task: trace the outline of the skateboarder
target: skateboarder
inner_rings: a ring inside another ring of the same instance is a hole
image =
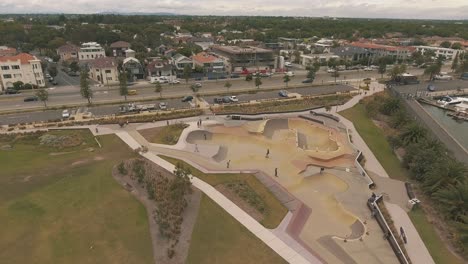
[[[231,160],[228,160],[227,164],[227,168],[231,167],[230,166],[230,164]]]
[[[270,151],[271,150],[267,149],[266,156],[266,158],[269,158]]]
[[[275,177],[278,177],[278,168],[275,168]]]

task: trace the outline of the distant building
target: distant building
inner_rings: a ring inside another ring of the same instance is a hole
[[[57,49],[57,53],[60,57],[60,59],[64,61],[73,60],[77,60],[78,58],[78,53],[80,49],[78,46],[71,44],[66,44],[62,46],[61,46]]]
[[[272,50],[254,47],[224,46],[216,45],[212,47],[212,51],[219,56],[223,58],[226,62],[226,67],[228,72],[241,72],[247,70],[269,70],[274,68],[275,62],[274,56]]]
[[[308,55],[302,54],[300,57],[300,63],[304,66],[312,65],[313,64],[317,62],[320,63],[324,63],[330,60],[331,59],[337,59],[341,58],[337,55],[330,53],[324,53],[320,54],[306,54]]]
[[[17,50],[14,48],[12,48],[4,46],[0,46],[0,57],[7,56],[13,56],[17,54]]]
[[[218,73],[224,72],[224,63],[223,59],[213,55],[206,52],[201,52],[191,57],[195,67],[198,66],[203,68],[205,73],[217,72]]]
[[[118,78],[119,76],[118,68],[118,64],[114,58],[108,57],[99,57],[89,62],[89,78],[95,81],[105,85],[109,85],[118,84],[119,82]]]
[[[296,45],[300,43],[301,41],[300,39],[292,38],[279,37],[278,40],[279,43],[281,43],[282,47],[286,49],[292,49],[296,47]]]
[[[35,85],[39,87],[45,87],[45,83],[42,69],[40,60],[34,56],[26,53],[22,53],[12,56],[6,56],[0,57],[0,84],[2,90],[13,87],[13,83],[20,81],[27,84]]]
[[[382,45],[365,42],[353,42],[349,45],[351,46],[363,48],[368,50],[373,53],[373,57],[387,57],[385,56],[391,57],[394,59],[401,60],[405,60],[409,58],[415,49],[411,47],[395,46]]]
[[[355,62],[360,60],[364,58],[368,58],[372,57],[373,53],[369,50],[364,48],[352,46],[342,46],[344,47],[331,48],[330,53],[337,56],[341,59],[347,61]]]
[[[173,59],[173,63],[177,71],[182,72],[186,66],[187,65],[189,65],[191,69],[192,67],[193,69],[193,61],[189,58],[181,54],[177,54],[171,59]]]
[[[104,48],[101,47],[101,45],[95,42],[89,42],[87,43],[83,43],[80,48],[78,52],[78,58],[80,61],[93,60],[97,58],[104,57],[105,57],[105,52]]]
[[[452,60],[457,56],[458,56],[460,52],[464,52],[463,50],[459,50],[448,48],[437,47],[429,46],[415,46],[414,48],[422,54],[423,54],[428,51],[432,51],[435,53],[435,57],[437,57],[441,56],[448,60]]]
[[[127,42],[123,41],[118,41],[111,44],[110,47],[112,51],[113,56],[116,57],[125,57],[125,51],[131,48],[131,44]]]
[[[148,64],[147,69],[147,76],[153,77],[166,76],[172,75],[172,67],[173,67],[168,61],[160,59],[161,58],[155,58]]]
[[[139,60],[133,57],[128,57],[123,60],[123,62],[122,66],[125,72],[129,72],[132,80],[128,80],[131,81],[135,81],[139,79],[144,79],[145,75],[144,69]]]

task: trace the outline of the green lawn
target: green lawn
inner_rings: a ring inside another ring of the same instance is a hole
[[[231,174],[227,173],[223,174],[206,174],[200,171],[186,163],[177,159],[164,156],[160,157],[174,164],[180,163],[184,166],[190,168],[191,174],[196,177],[201,179],[214,187],[219,184],[223,184],[234,181],[245,181],[262,199],[266,206],[266,212],[264,215],[264,219],[259,223],[268,228],[276,228],[287,214],[287,208],[283,206],[269,190],[251,174]]]
[[[339,113],[344,117],[353,122],[354,126],[382,165],[391,178],[406,181],[408,178],[408,172],[402,167],[400,162],[393,152],[385,137],[383,131],[375,125],[367,115],[364,104],[356,104],[355,106]],[[429,251],[435,262],[440,264],[451,263],[457,264],[461,262],[449,251],[436,233],[433,226],[429,223],[421,210],[413,210],[409,215]]]
[[[115,136],[106,136],[99,138],[104,149],[99,149],[90,133],[85,131],[60,131],[53,134],[80,133],[84,138],[85,144],[68,149],[55,149],[37,145],[38,140],[19,140],[14,143],[0,140],[0,145],[11,144],[14,149],[6,151],[0,150],[0,158],[2,165],[0,172],[0,257],[2,263],[152,263],[153,259],[151,241],[145,208],[116,182],[111,175],[111,168],[120,160],[132,157],[134,154]],[[52,156],[52,152],[70,152]],[[90,147],[96,148],[92,153],[86,149]]]
[[[462,264],[463,262],[455,256],[447,249],[445,245],[440,239],[435,230],[433,224],[429,223],[424,213],[421,209],[414,209],[408,214],[429,251],[435,262],[439,264],[443,264],[447,263],[454,264]]]
[[[193,263],[234,264],[241,263],[245,264],[256,263],[288,263],[274,252],[245,228],[207,196],[203,194],[197,219],[193,232],[188,256],[187,263]]]
[[[395,155],[386,138],[382,130],[374,124],[370,118],[367,115],[364,104],[356,104],[355,106],[344,111],[340,112],[341,115],[351,121],[360,135],[364,140],[391,178],[403,181],[408,180],[408,175]]]
[[[184,129],[189,126],[186,124],[175,124],[167,126],[146,129],[142,130],[139,130],[139,133],[149,142],[158,144],[175,145],[178,141],[181,134]]]

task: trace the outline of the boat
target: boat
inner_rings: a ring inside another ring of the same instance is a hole
[[[437,103],[445,107],[449,105],[455,105],[459,104],[463,102],[467,102],[468,104],[468,98],[460,97],[455,97],[445,96],[443,97],[437,101]]]

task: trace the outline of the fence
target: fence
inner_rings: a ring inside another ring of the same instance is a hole
[[[351,145],[358,153],[358,154],[354,161],[355,165],[358,170],[360,174],[360,175],[364,176],[368,184],[368,187],[369,189],[373,189],[375,187],[375,183],[365,170],[360,163],[364,157],[363,153],[359,150],[357,148],[353,143],[348,129],[346,129],[348,140]]]

